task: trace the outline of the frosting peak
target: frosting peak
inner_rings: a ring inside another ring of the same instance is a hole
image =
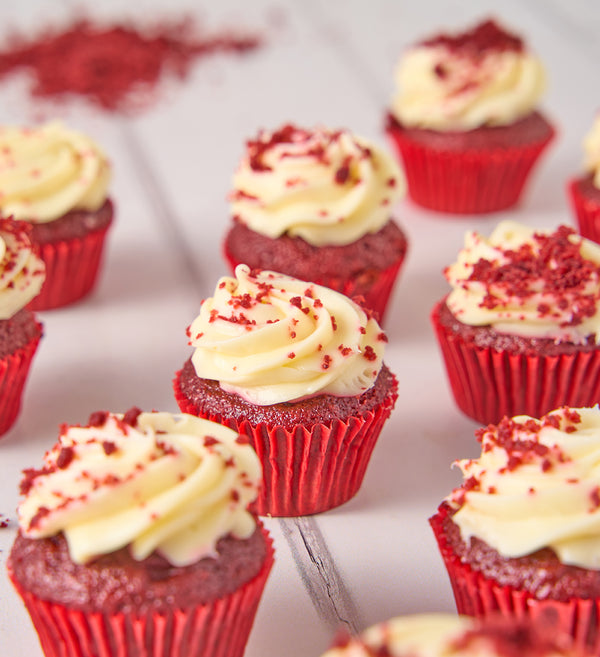
[[[175,566],[183,566],[214,554],[217,541],[230,533],[239,538],[247,538],[255,530],[255,520],[246,508],[256,497],[261,475],[258,459],[253,449],[235,432],[223,426],[185,414],[145,413],[134,408],[126,414],[94,413],[88,426],[63,426],[57,444],[45,455],[42,469],[25,471],[21,487],[24,498],[19,507],[19,521],[22,533],[29,538],[43,538],[61,532],[65,535],[73,562],[84,563],[96,556],[128,546],[135,559],[142,560],[156,550]]]
[[[533,112],[545,88],[545,72],[538,58],[526,50],[521,39],[501,28],[494,21],[487,21],[466,32],[454,35],[442,34],[423,41],[410,48],[400,60],[396,74],[397,92],[392,102],[392,112],[404,126],[442,130],[469,130],[485,125],[504,125],[512,123]]]
[[[28,304],[40,292],[45,276],[45,265],[34,253],[29,236],[30,231],[28,225],[11,219],[0,219],[0,320],[9,319]]]
[[[73,210],[96,210],[106,201],[110,172],[108,162],[99,148],[91,139],[79,132],[68,129],[56,121],[35,127],[27,128],[10,126],[0,128],[0,211],[5,215],[12,215],[16,218],[39,223],[43,223],[54,220]]]
[[[350,244],[369,232],[376,232],[390,219],[392,206],[404,193],[405,185],[403,175],[392,157],[374,144],[347,131],[323,128],[305,129],[288,124],[273,132],[261,131],[256,138],[247,142],[247,150],[233,179],[233,190],[230,196],[233,216],[256,232],[275,238],[285,233],[302,238],[314,246]]]
[[[471,536],[478,537],[505,557],[525,556],[545,547],[552,547],[562,563],[600,570],[600,409],[596,407],[573,409],[565,407],[552,412],[538,420],[527,416],[518,416],[480,430],[477,435],[482,445],[481,456],[456,462],[463,473],[464,483],[449,496],[448,501],[457,511],[451,518],[459,526],[463,540],[468,541]]]
[[[512,221],[500,222],[487,240],[475,231],[466,233],[464,248],[460,251],[457,261],[446,269],[444,273],[452,288],[446,302],[453,315],[462,322],[471,325],[490,325],[500,332],[579,343],[584,343],[590,336],[600,344],[600,246],[576,234],[574,230],[563,225],[554,231],[538,231]]]
[[[247,265],[238,265],[234,277],[224,277],[219,280],[214,295],[202,303],[199,315],[188,329],[190,345],[195,347],[192,362],[199,377],[218,381],[223,389],[236,393],[255,404],[266,405],[301,399],[319,394],[350,396],[361,394],[373,385],[381,367],[386,337],[374,318],[369,318],[363,309],[342,294],[321,286],[269,271],[251,271]]]

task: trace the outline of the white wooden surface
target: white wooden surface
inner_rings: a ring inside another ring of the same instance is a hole
[[[114,165],[113,197],[118,209],[100,282],[93,297],[69,309],[40,313],[46,332],[32,369],[19,422],[0,442],[0,512],[14,522],[0,533],[0,656],[42,655],[28,617],[5,577],[5,560],[13,538],[18,483],[22,468],[39,465],[43,451],[55,441],[59,422],[83,422],[94,409],[123,411],[131,406],[176,411],[170,380],[189,354],[184,330],[226,269],[219,248],[229,220],[226,193],[245,140],[261,127],[272,128],[289,121],[308,126],[318,123],[347,128],[384,144],[383,116],[393,89],[393,69],[404,46],[442,28],[459,29],[492,14],[525,35],[547,64],[549,87],[543,108],[559,127],[559,136],[536,173],[518,210],[485,218],[450,218],[420,210],[406,201],[395,210],[410,239],[410,252],[386,319],[389,342],[386,361],[401,381],[399,402],[382,435],[359,495],[343,507],[312,518],[267,521],[276,543],[277,557],[246,652],[246,657],[319,657],[340,625],[354,631],[395,614],[453,609],[451,591],[426,519],[459,479],[450,462],[475,453],[474,424],[454,407],[429,322],[430,306],[447,291],[440,269],[452,261],[466,229],[475,227],[486,233],[506,215],[539,227],[573,222],[564,191],[566,180],[580,170],[582,139],[600,105],[596,82],[600,45],[600,6],[593,0],[518,0],[466,2],[462,0],[331,0],[177,1],[139,0],[127,11],[120,0],[77,2],[22,1],[0,4],[0,33],[13,24],[25,30],[66,19],[73,8],[88,5],[93,16],[144,18],[189,11],[216,29],[226,26],[254,28],[265,36],[264,48],[243,58],[221,56],[199,62],[187,82],[168,86],[161,102],[137,118],[118,118],[77,102],[57,107],[30,101],[22,78],[0,85],[0,123],[25,123],[57,116],[94,136],[109,154]]]

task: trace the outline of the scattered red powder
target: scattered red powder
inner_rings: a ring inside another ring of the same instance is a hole
[[[175,20],[165,20],[154,26],[147,26],[142,29],[130,23],[99,26],[88,19],[77,20],[62,30],[47,28],[30,40],[19,34],[10,34],[2,40],[9,45],[0,52],[0,79],[19,71],[28,71],[32,77],[31,95],[61,100],[71,95],[81,96],[107,111],[129,113],[146,109],[154,98],[159,83],[167,74],[182,79],[187,76],[193,63],[200,58],[219,53],[245,53],[261,46],[261,38],[255,34],[237,32],[226,30],[216,34],[200,34],[193,20],[189,16]]]

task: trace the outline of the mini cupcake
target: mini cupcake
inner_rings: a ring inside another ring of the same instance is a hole
[[[236,278],[223,277],[218,283],[213,297],[203,301],[199,315],[188,329],[189,343],[196,350],[176,375],[174,385],[176,399],[182,411],[217,421],[249,436],[263,466],[263,485],[255,507],[261,515],[294,516],[318,513],[340,505],[355,495],[361,485],[373,448],[397,398],[397,381],[382,361],[386,338],[376,321],[340,292],[269,271],[251,271],[245,264],[236,267]]]
[[[529,620],[509,621],[501,617],[480,620],[443,613],[425,613],[397,617],[370,627],[359,636],[350,638],[341,637],[323,657],[419,657],[581,657],[585,654],[577,650],[569,637],[558,632],[547,622],[533,622]]]
[[[585,237],[600,243],[600,113],[596,118],[590,131],[584,141],[585,165],[585,173],[580,177],[573,180],[569,183],[568,190],[580,233]]]
[[[14,423],[20,411],[21,401],[30,366],[42,335],[42,324],[38,322],[33,312],[25,308],[39,292],[44,280],[44,263],[34,254],[29,235],[30,231],[26,225],[9,219],[0,219],[0,435],[6,433]]]
[[[231,196],[232,226],[226,235],[224,252],[233,272],[238,264],[247,264],[252,268],[273,270],[337,290],[361,303],[382,319],[407,249],[407,237],[392,218],[392,208],[404,193],[404,178],[392,158],[377,146],[344,130],[317,128],[307,130],[291,125],[286,125],[272,133],[261,131],[255,139],[247,142],[247,150],[234,177]]]
[[[42,468],[26,470],[21,486],[24,497],[19,507],[19,530],[8,560],[8,574],[28,609],[46,657],[241,657],[273,559],[271,539],[246,506],[255,498],[260,479],[260,465],[248,442],[230,429],[194,417],[130,409],[124,416],[100,412],[91,415],[88,426],[62,426],[58,442],[45,456]]]
[[[488,213],[511,207],[517,203],[536,161],[554,136],[554,129],[536,108],[545,86],[544,70],[538,58],[527,50],[522,39],[506,31],[490,19],[468,31],[453,35],[443,33],[427,39],[410,48],[400,60],[396,74],[397,90],[387,118],[386,129],[404,164],[410,199],[424,207],[446,213]]]
[[[497,422],[505,415],[529,414],[538,417],[560,406],[592,406],[600,401],[600,246],[576,234],[572,228],[561,226],[554,231],[537,231],[512,221],[500,222],[487,240],[475,231],[466,233],[465,245],[456,262],[445,270],[445,275],[452,288],[450,294],[435,305],[431,317],[444,359],[451,388],[458,406],[465,414],[483,424]]]
[[[600,633],[598,623],[600,603],[600,411],[597,407],[574,409],[566,407],[553,411],[538,420],[529,416],[505,417],[499,424],[480,429],[476,434],[482,448],[480,457],[456,462],[463,472],[464,482],[441,505],[430,521],[451,580],[459,614],[486,616],[499,613],[511,618],[548,617],[556,628],[571,635],[579,647],[591,649],[593,654],[600,652]]]
[[[9,127],[0,128],[0,213],[28,223],[32,228],[31,239],[46,267],[46,279],[41,291],[29,308],[36,310],[44,310],[64,306],[80,299],[91,291],[97,279],[106,235],[113,218],[113,204],[107,197],[107,188],[110,175],[109,166],[103,153],[89,138],[78,132],[68,129],[57,121],[33,128]]]

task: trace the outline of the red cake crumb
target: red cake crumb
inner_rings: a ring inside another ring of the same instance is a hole
[[[492,51],[502,52],[507,51],[520,52],[524,51],[524,43],[522,39],[504,30],[493,20],[489,19],[479,24],[472,29],[458,34],[441,33],[422,41],[421,45],[429,47],[441,46],[453,52],[464,52],[470,55],[480,55]]]
[[[9,524],[9,519],[1,514],[0,515],[0,529],[7,528]]]

